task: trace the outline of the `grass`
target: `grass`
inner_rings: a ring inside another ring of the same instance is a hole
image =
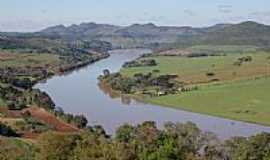
[[[160,74],[178,74],[178,80],[187,84],[191,84],[206,83],[213,79],[217,79],[221,81],[225,81],[238,80],[258,77],[270,74],[270,59],[268,58],[270,55],[266,53],[259,53],[257,54],[244,54],[246,55],[238,54],[230,54],[226,56],[218,56],[195,58],[175,57],[171,56],[167,56],[151,57],[151,59],[155,59],[158,65],[153,67],[143,67],[125,68],[121,70],[122,75],[131,76],[137,73],[145,73],[149,72],[153,70],[160,70]],[[233,65],[233,63],[237,61],[237,59],[247,55],[252,55],[253,61],[245,63],[240,66]],[[205,74],[211,72],[216,75],[210,77]]]
[[[60,63],[60,60],[58,55],[46,54],[19,54],[7,53],[4,53],[0,54],[0,67],[25,67],[30,66],[34,67],[50,65],[55,65]]]
[[[195,52],[213,52],[228,53],[232,53],[251,52],[255,52],[260,49],[259,48],[255,46],[247,45],[196,45],[189,48],[188,49]]]
[[[176,74],[179,76],[178,80],[185,83],[187,85],[195,85],[199,86],[199,90],[196,91],[184,92],[180,94],[170,95],[158,97],[146,98],[145,101],[151,103],[174,108],[216,116],[266,125],[270,125],[270,80],[269,76],[270,72],[270,63],[269,54],[265,53],[258,53],[254,54],[229,54],[226,56],[219,56],[195,58],[175,57],[169,56],[149,57],[156,60],[159,65],[152,67],[122,68],[121,73],[126,76],[131,76],[137,73],[146,73],[156,69],[161,71],[159,74]],[[251,62],[247,62],[239,66],[234,65],[238,58],[249,55],[253,57]],[[210,83],[212,78],[219,79],[220,82]],[[214,76],[206,76],[209,72],[214,73]]]
[[[270,78],[262,78],[262,79],[234,82],[218,85],[204,85],[200,86],[198,91],[187,92],[179,95],[171,95],[146,99],[148,102],[161,105],[168,106],[175,108],[217,116],[244,121],[268,125],[270,125],[270,84]]]
[[[1,98],[0,99],[0,107],[6,106],[6,105],[5,101]]]
[[[33,146],[27,143],[26,143],[19,139],[13,138],[9,138],[1,137],[0,135],[0,159],[7,159],[25,160],[29,160],[33,159]]]

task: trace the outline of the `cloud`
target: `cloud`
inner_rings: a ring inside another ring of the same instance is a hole
[[[249,17],[254,18],[269,18],[270,16],[270,11],[255,11],[257,12],[253,12],[249,14]]]
[[[227,14],[232,12],[232,7],[233,9],[232,5],[219,5],[218,8],[219,12]]]
[[[186,14],[190,16],[195,16],[196,15],[193,11],[189,9],[185,9],[184,12]]]

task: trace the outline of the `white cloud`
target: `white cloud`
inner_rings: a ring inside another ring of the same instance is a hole
[[[232,12],[232,7],[233,9],[232,5],[219,5],[218,8],[219,12],[227,14]]]
[[[190,16],[195,16],[196,15],[193,11],[189,9],[185,9],[184,12],[186,14]]]

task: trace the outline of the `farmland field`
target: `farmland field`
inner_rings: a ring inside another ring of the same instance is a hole
[[[188,92],[178,95],[169,95],[165,96],[146,99],[146,101],[157,104],[190,111],[195,112],[203,113],[211,115],[218,116],[239,120],[268,125],[270,125],[270,104],[269,100],[270,96],[270,78],[262,78],[255,80],[251,80],[227,83],[226,84],[208,85],[201,85],[198,91],[194,91]]]
[[[131,76],[137,73],[147,73],[153,70],[159,70],[159,75],[170,74],[174,74],[178,75],[177,80],[188,86],[198,86],[198,90],[179,93],[181,94],[169,94],[165,96],[155,97],[146,97],[145,101],[151,103],[185,110],[233,119],[268,125],[270,125],[270,95],[270,80],[269,76],[270,72],[270,63],[269,54],[265,53],[248,54],[229,54],[225,56],[219,56],[199,57],[193,58],[170,56],[153,56],[148,59],[153,59],[157,62],[157,66],[151,67],[140,67],[122,68],[121,73],[126,76]],[[235,65],[235,63],[239,58],[247,56],[253,57],[251,61],[243,63],[240,65]],[[216,82],[212,82],[214,78]]]
[[[121,70],[122,75],[131,76],[137,73],[147,73],[153,70],[160,70],[159,74],[174,74],[178,75],[178,80],[187,84],[207,83],[214,79],[221,81],[227,81],[236,80],[247,79],[264,76],[270,74],[270,63],[269,54],[265,53],[258,53],[254,54],[229,54],[226,56],[219,56],[199,57],[193,58],[170,56],[165,56],[149,57],[157,61],[158,66],[148,67],[139,67],[125,68]],[[251,56],[253,61],[244,63],[240,66],[234,64],[240,57]],[[208,77],[207,73],[212,73],[214,74]]]
[[[60,60],[58,55],[48,54],[25,54],[7,53],[0,53],[0,67],[23,67],[30,66],[32,67],[50,65],[55,65],[60,63]]]

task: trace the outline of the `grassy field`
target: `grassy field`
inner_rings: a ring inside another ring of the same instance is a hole
[[[0,67],[23,67],[30,66],[34,67],[38,66],[55,65],[60,63],[60,60],[58,55],[46,54],[23,54],[5,53],[0,53]]]
[[[33,150],[34,152],[33,146],[27,143],[26,143],[19,139],[12,138],[8,138],[2,137],[0,135],[0,159],[21,160],[29,160],[33,159]]]
[[[0,98],[0,107],[6,106],[5,101],[4,103],[3,99]]]
[[[259,48],[255,46],[245,45],[197,45],[193,46],[186,49],[193,51],[194,52],[207,52],[205,53],[211,52],[228,53],[242,53],[251,52],[253,53],[260,49]]]
[[[141,67],[125,68],[121,70],[121,73],[127,76],[131,76],[137,73],[145,73],[149,72],[153,70],[160,70],[160,74],[174,74],[178,75],[178,80],[187,84],[191,84],[206,83],[214,79],[218,79],[220,81],[225,81],[238,80],[258,77],[270,74],[270,60],[269,58],[270,54],[264,53],[258,53],[256,54],[244,54],[246,55],[238,54],[230,54],[226,56],[216,56],[208,57],[192,58],[182,57],[166,56],[152,57],[149,59],[155,59],[158,65],[153,67]],[[252,57],[252,61],[244,63],[240,66],[234,65],[235,61],[236,63],[239,58],[249,55]],[[207,76],[207,73],[214,73],[214,76]]]
[[[239,120],[257,123],[268,125],[270,125],[270,78],[260,78],[262,79],[242,81],[229,83],[216,85],[204,85],[200,86],[198,91],[187,92],[179,95],[171,95],[159,97],[150,98],[145,101],[157,104],[190,111],[202,113],[234,119]]]
[[[157,74],[176,74],[179,76],[178,80],[188,85],[196,85],[200,88],[196,91],[184,92],[180,94],[162,96],[158,97],[146,98],[145,101],[152,103],[184,110],[201,113],[233,119],[268,125],[270,125],[270,80],[269,76],[270,72],[270,63],[269,54],[265,53],[259,53],[255,54],[230,54],[226,56],[219,56],[195,58],[176,57],[168,56],[150,57],[151,59],[155,59],[159,65],[152,67],[143,67],[125,68],[120,71],[126,76],[131,76],[137,73],[146,73],[156,69],[161,71]],[[241,66],[234,65],[234,62],[239,58],[248,55],[252,57],[252,61],[243,63]],[[210,83],[213,78],[218,79],[220,82]],[[209,72],[214,73],[214,76],[206,76]]]

